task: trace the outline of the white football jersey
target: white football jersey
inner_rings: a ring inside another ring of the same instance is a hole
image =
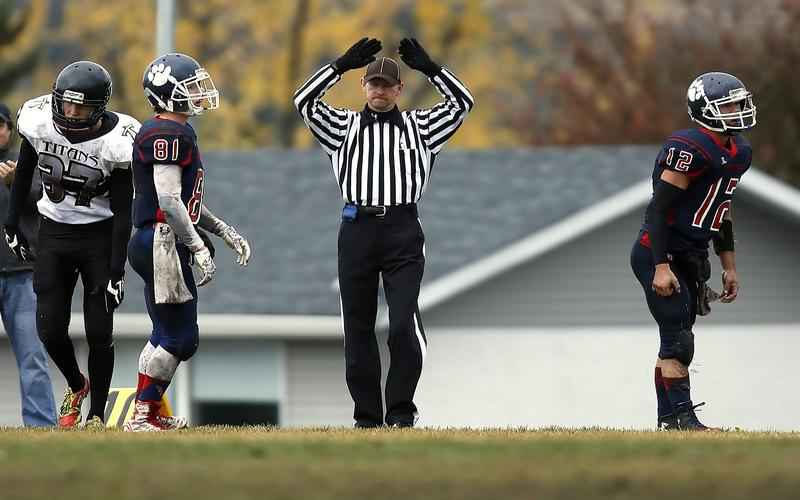
[[[132,160],[132,143],[141,125],[137,120],[125,114],[110,112],[118,118],[117,125],[103,136],[73,144],[55,127],[52,119],[51,94],[26,101],[20,108],[17,125],[19,133],[29,141],[38,154],[38,164],[43,186],[43,194],[37,205],[40,214],[58,222],[70,224],[85,224],[107,219],[113,215],[110,206],[109,190],[111,172],[116,168],[128,169]]]

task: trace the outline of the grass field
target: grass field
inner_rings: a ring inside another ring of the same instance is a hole
[[[380,430],[232,428],[208,427],[167,434],[132,435],[119,432],[0,430],[0,499],[194,499],[386,499],[439,498],[491,500],[557,498],[739,499],[800,498],[800,434],[779,434],[734,432],[710,434],[657,433],[592,430]]]

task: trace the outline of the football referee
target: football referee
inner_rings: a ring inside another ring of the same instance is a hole
[[[354,405],[355,427],[376,427],[384,424],[397,427],[412,427],[418,417],[413,399],[426,351],[426,342],[417,303],[424,266],[424,237],[416,205],[428,185],[436,159],[445,142],[455,133],[475,103],[469,90],[448,70],[435,63],[415,39],[402,39],[399,48],[400,57],[406,65],[425,74],[445,100],[431,108],[401,112],[396,104],[403,88],[399,65],[392,58],[374,56],[382,49],[380,40],[363,38],[332,63],[323,67],[298,89],[293,100],[306,124],[329,158],[344,201],[338,241],[338,271],[345,340],[346,380]],[[325,92],[339,81],[343,72],[367,66],[361,81],[367,103],[361,111],[333,108],[321,100]],[[384,417],[380,383],[381,369],[375,330],[379,276],[382,276],[390,322],[388,343],[391,359],[386,385],[386,412]]]

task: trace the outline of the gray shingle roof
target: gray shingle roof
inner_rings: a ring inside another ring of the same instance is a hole
[[[203,159],[206,169],[206,203],[212,211],[234,225],[251,241],[254,255],[247,269],[238,269],[229,250],[216,238],[218,277],[201,291],[200,311],[210,313],[311,314],[338,314],[338,296],[333,284],[336,277],[336,239],[342,201],[325,155],[317,149],[306,151],[208,152]],[[436,162],[430,186],[419,208],[426,237],[427,260],[425,281],[430,281],[501,248],[638,182],[650,174],[657,149],[650,146],[614,146],[491,151],[444,151]],[[143,312],[140,278],[129,268],[124,312]],[[74,301],[73,310],[80,310],[80,300]]]

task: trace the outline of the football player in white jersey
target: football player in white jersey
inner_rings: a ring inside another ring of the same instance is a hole
[[[28,101],[21,106],[18,117],[18,128],[21,139],[20,153],[4,233],[7,243],[19,259],[34,261],[34,287],[37,297],[37,329],[49,355],[65,377],[68,385],[59,414],[59,427],[76,427],[81,421],[81,403],[91,393],[87,425],[102,427],[114,360],[112,329],[113,311],[122,302],[124,268],[131,229],[132,177],[130,168],[133,140],[140,126],[133,117],[105,110],[112,91],[111,77],[103,67],[93,62],[80,61],[65,66],[56,79],[51,93]],[[35,256],[18,228],[19,216],[36,167],[40,171],[44,193],[37,206],[42,218]],[[72,297],[79,274],[84,287],[83,304],[86,336],[89,349],[87,378],[79,368],[68,332]]]

